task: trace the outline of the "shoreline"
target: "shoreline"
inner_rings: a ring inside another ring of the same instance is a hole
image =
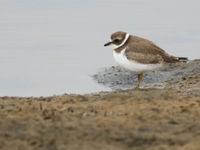
[[[4,150],[17,149],[23,150],[36,149],[72,149],[70,150],[81,149],[85,150],[100,149],[118,150],[123,149],[146,149],[155,150],[159,149],[168,150],[174,149],[179,150],[198,150],[200,146],[199,142],[200,138],[200,121],[199,117],[200,113],[200,60],[193,64],[191,70],[182,74],[177,77],[164,82],[165,88],[161,89],[155,88],[146,88],[138,90],[131,89],[127,90],[118,90],[110,92],[102,92],[82,95],[74,94],[64,94],[59,96],[41,97],[0,97],[0,149]]]

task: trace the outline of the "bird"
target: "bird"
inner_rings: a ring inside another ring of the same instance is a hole
[[[140,84],[143,78],[144,74],[144,73],[157,70],[158,69],[162,67],[166,64],[176,63],[181,62],[187,62],[189,58],[185,57],[176,57],[167,53],[161,48],[149,40],[135,35],[130,35],[129,33],[122,31],[118,31],[110,35],[110,41],[103,45],[106,46],[112,46],[114,50],[113,51],[113,56],[115,60],[118,64],[121,67],[138,75],[137,85],[136,85],[135,89],[139,89],[140,88]]]

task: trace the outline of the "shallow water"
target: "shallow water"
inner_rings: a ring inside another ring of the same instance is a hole
[[[94,82],[91,76],[97,72],[102,68],[116,65],[112,57],[112,52],[111,48],[104,48],[103,44],[108,40],[111,33],[117,30],[122,30],[150,39],[171,54],[178,56],[187,56],[191,59],[200,58],[199,48],[200,50],[200,21],[198,18],[200,1],[194,0],[189,1],[185,0],[170,0],[163,2],[156,0],[152,1],[144,0],[113,0],[109,1],[103,0],[99,1],[85,0],[87,1],[73,0],[42,0],[44,1],[19,0],[15,1],[7,0],[0,5],[0,64],[0,96],[46,96],[55,94],[72,93],[87,93],[111,89]]]

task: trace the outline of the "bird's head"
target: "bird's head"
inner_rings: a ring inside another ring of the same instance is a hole
[[[118,32],[113,33],[110,38],[110,41],[107,43],[103,45],[106,46],[113,45],[115,47],[120,47],[128,38],[129,34],[125,33],[127,32],[120,31],[116,31]]]

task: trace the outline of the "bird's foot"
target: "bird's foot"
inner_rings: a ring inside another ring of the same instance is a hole
[[[138,85],[133,89],[136,90],[140,90],[140,87]]]

